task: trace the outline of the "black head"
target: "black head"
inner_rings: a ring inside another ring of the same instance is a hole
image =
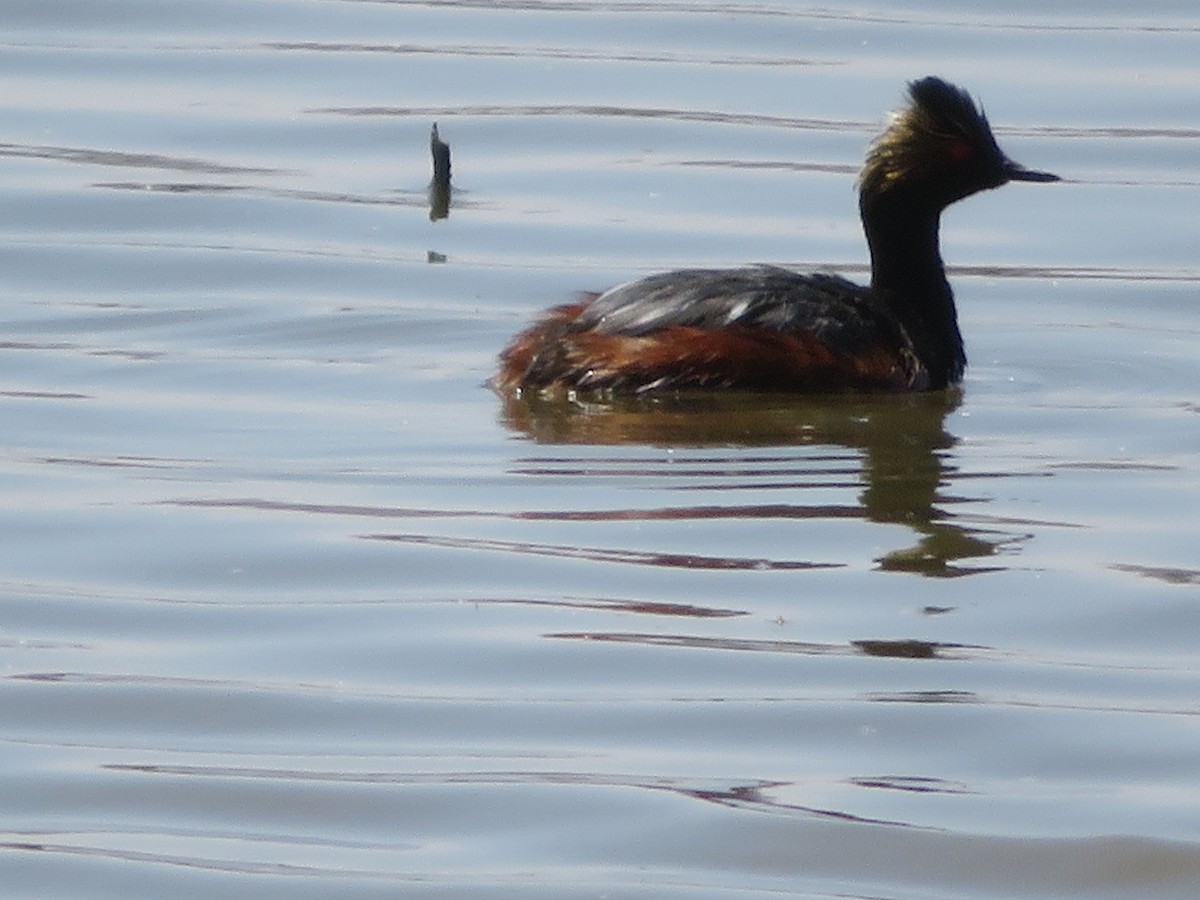
[[[909,84],[910,105],[895,116],[891,124],[872,144],[860,180],[860,189],[864,200],[894,192],[927,202],[939,209],[979,191],[998,187],[1010,181],[1057,182],[1058,177],[1049,173],[1028,170],[1008,159],[998,146],[985,116],[966,92],[939,78],[927,77]]]

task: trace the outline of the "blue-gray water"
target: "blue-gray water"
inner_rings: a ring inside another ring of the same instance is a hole
[[[356,2],[8,2],[0,3],[0,892],[13,897],[778,897],[928,898],[1195,897],[1200,879],[1200,13],[1189,3],[1041,5],[740,2]],[[971,363],[961,395],[902,399],[749,397],[576,404],[503,401],[483,386],[498,349],[541,308],[640,274],[681,265],[768,261],[866,276],[852,186],[865,147],[912,79],[933,72],[961,83],[982,100],[1008,154],[1066,180],[988,192],[950,210],[943,231]],[[454,151],[450,217],[430,220],[428,134],[434,120]]]

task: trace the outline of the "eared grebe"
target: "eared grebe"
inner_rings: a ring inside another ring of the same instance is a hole
[[[803,391],[844,389],[910,391],[942,389],[959,381],[966,361],[953,298],[939,253],[939,221],[942,210],[958,199],[1014,181],[1048,182],[1060,180],[1053,174],[1028,170],[1008,159],[999,148],[986,119],[966,92],[933,76],[909,84],[910,104],[872,144],[859,180],[860,212],[871,256],[870,288],[830,274],[803,274],[766,264],[726,270],[687,269],[649,276],[549,311],[502,352],[493,385],[499,390],[604,390],[635,392],[677,388],[737,388]]]

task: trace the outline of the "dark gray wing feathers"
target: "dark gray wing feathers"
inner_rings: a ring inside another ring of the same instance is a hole
[[[643,336],[671,327],[686,326],[712,331],[730,327],[760,328],[787,333],[806,332],[848,352],[878,344],[882,335],[900,344],[908,344],[902,328],[892,315],[872,298],[870,291],[834,274],[803,274],[774,266],[760,265],[727,270],[685,269],[655,275],[614,287],[594,300],[572,325],[572,330],[589,330],[612,335]]]

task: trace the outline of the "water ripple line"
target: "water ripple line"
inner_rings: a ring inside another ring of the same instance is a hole
[[[700,570],[749,571],[787,571],[844,568],[846,564],[795,560],[773,560],[764,558],[724,557],[693,554],[548,544],[475,538],[461,538],[422,534],[396,534],[379,533],[356,535],[358,539],[459,550],[477,550],[590,561]]]

